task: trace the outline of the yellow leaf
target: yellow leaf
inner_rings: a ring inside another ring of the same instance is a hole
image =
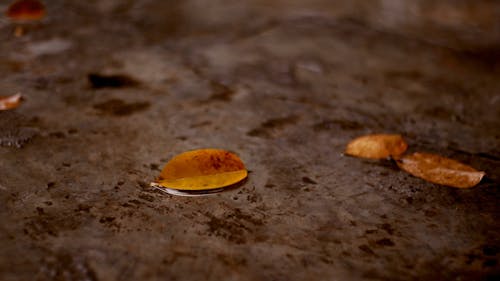
[[[362,158],[381,159],[390,157],[397,158],[405,152],[408,146],[404,140],[401,135],[389,134],[376,134],[372,135],[368,135],[359,137],[349,142],[346,148],[345,153],[349,155]]]
[[[474,168],[454,160],[437,155],[426,153],[414,153],[406,156],[397,161],[398,166],[403,170],[415,176],[430,182],[443,185],[460,188],[469,188],[478,184],[486,173],[484,172],[475,170]]]
[[[14,95],[6,97],[0,97],[0,111],[3,110],[7,110],[16,108],[20,105],[22,96],[19,93]]]
[[[167,189],[166,191],[186,191],[208,191],[213,192],[240,182],[246,178],[248,173],[241,159],[235,154],[225,150],[217,149],[199,149],[180,154],[172,158],[165,166],[162,171],[158,180],[151,185],[154,186]]]

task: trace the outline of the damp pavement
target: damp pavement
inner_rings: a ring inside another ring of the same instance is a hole
[[[0,280],[499,280],[500,189],[500,7],[497,1],[369,1],[232,1],[62,1],[47,1],[47,17],[38,23],[20,24],[0,19],[0,95],[23,94],[25,100],[18,109],[0,112]],[[461,161],[487,173],[487,177],[473,189],[456,189],[431,184],[400,171],[391,161],[370,161],[343,156],[343,149],[350,139],[368,133],[403,133],[412,151],[434,152]],[[224,148],[237,153],[250,171],[248,181],[237,189],[205,197],[175,197],[148,187],[171,156],[189,150],[208,147]],[[25,35],[16,38],[13,31],[21,24]],[[9,1],[2,1],[0,8],[4,12]]]

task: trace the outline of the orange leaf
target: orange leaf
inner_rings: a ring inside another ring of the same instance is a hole
[[[403,157],[396,162],[401,169],[415,176],[430,182],[443,185],[460,188],[469,188],[478,184],[486,173],[484,172],[475,170],[474,168],[454,160],[437,155],[426,153],[414,153]]]
[[[224,188],[240,182],[247,177],[247,171],[241,159],[235,154],[225,150],[217,149],[199,149],[180,154],[174,157],[167,163],[162,171],[158,180],[151,185],[157,187],[169,193],[179,195],[180,193],[186,195],[200,193],[211,193],[220,191]]]
[[[22,94],[18,93],[17,94],[7,97],[0,97],[0,111],[3,110],[8,110],[16,108],[20,105],[22,96],[20,95]]]
[[[7,10],[6,15],[13,20],[26,21],[34,21],[42,19],[45,15],[46,11],[45,7],[43,3],[37,0],[18,0],[11,4]]]
[[[346,148],[345,153],[349,155],[362,158],[381,159],[390,157],[397,158],[401,155],[406,151],[408,145],[404,140],[401,135],[389,134],[375,134],[373,135],[368,135],[359,137],[349,142]]]

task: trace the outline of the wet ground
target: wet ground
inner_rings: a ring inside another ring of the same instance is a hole
[[[500,273],[500,205],[500,4],[495,1],[354,1],[195,1],[53,1],[46,1],[49,15],[39,23],[23,25],[24,36],[14,37],[16,26],[4,17],[0,22],[0,96],[22,92],[26,101],[16,110],[0,112],[0,280],[498,280]],[[434,185],[401,172],[389,161],[367,161],[341,155],[347,142],[358,135],[383,132],[404,134],[412,151],[434,152],[462,161],[488,174],[477,187],[462,190]],[[202,147],[224,148],[238,153],[251,172],[248,181],[238,189],[206,197],[174,197],[149,188],[149,183],[157,177],[163,165],[175,154]],[[0,5],[2,12],[8,6],[5,0]]]

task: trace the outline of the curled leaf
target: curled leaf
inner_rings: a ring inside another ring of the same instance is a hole
[[[426,153],[412,153],[414,154],[406,155],[397,161],[398,166],[403,170],[415,176],[430,182],[443,185],[460,188],[469,188],[478,184],[486,173],[484,172],[475,170],[474,168],[454,160],[437,155]]]
[[[408,146],[401,135],[391,134],[376,134],[372,135],[368,135],[359,137],[349,142],[346,148],[345,153],[349,155],[362,158],[381,159],[385,158],[392,157],[396,159],[405,152]]]
[[[23,96],[19,93],[16,94],[11,96],[5,97],[0,97],[0,111],[3,110],[8,110],[16,108],[20,105],[22,97]]]
[[[45,15],[46,11],[45,6],[41,1],[35,0],[17,0],[11,4],[8,8],[6,12],[6,16],[13,20],[22,21],[34,21],[42,19]]]
[[[225,150],[217,149],[200,149],[182,153],[172,158],[165,166],[162,171],[158,180],[151,185],[157,187],[169,193],[178,195],[181,194],[186,195],[193,194],[218,192],[228,187],[240,182],[246,178],[248,173],[241,159],[235,154]]]

